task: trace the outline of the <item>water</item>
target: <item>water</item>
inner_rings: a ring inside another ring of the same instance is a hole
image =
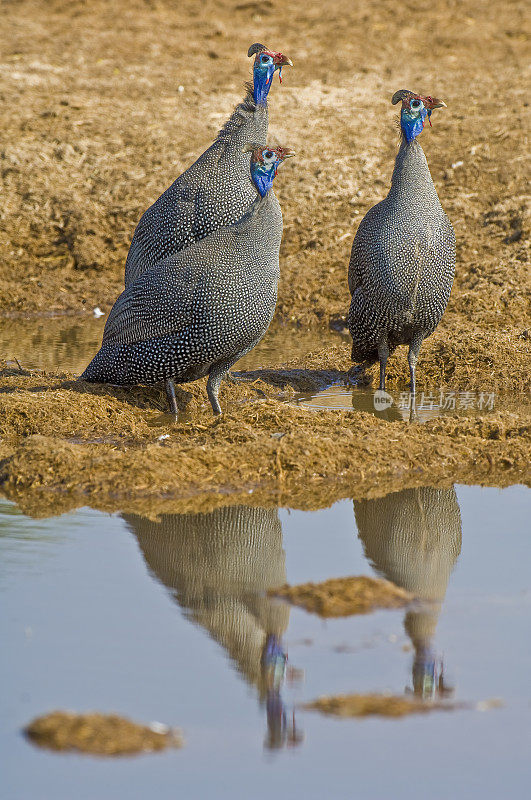
[[[0,500],[0,633],[2,637],[0,735],[3,766],[0,795],[8,800],[49,800],[137,798],[284,798],[296,793],[306,798],[423,798],[525,796],[529,783],[531,585],[528,490],[518,486],[503,490],[458,486],[453,490],[411,490],[368,502],[344,501],[318,512],[239,508],[206,515],[171,515],[156,523],[134,515],[106,515],[87,508],[55,519],[33,520],[21,514],[13,504]],[[110,761],[38,751],[20,733],[32,717],[56,709],[115,711],[141,721],[159,720],[182,728],[187,742],[182,751]],[[423,598],[425,603],[405,611],[383,611],[360,617],[325,621],[267,597],[268,588],[351,574],[382,574]],[[104,319],[5,320],[0,326],[0,356],[19,359],[26,367],[80,372],[99,347]],[[299,707],[322,694],[373,692],[414,693],[428,701],[444,696],[471,707],[401,720],[334,720]],[[276,365],[338,341],[337,334],[274,327],[260,346],[237,365],[244,370]],[[407,400],[392,391],[393,405],[376,412],[373,392],[337,385],[288,400],[309,408],[367,410],[389,419],[408,418]],[[263,655],[271,650],[288,655],[287,669],[272,671]],[[473,709],[478,701],[500,697],[504,707],[483,712]],[[419,408],[421,421],[447,411],[435,397],[433,407]]]
[[[343,501],[317,512],[239,508],[206,515],[166,515],[157,523],[132,515],[106,515],[86,508],[54,519],[31,520],[6,501],[0,503],[1,682],[4,688],[1,705],[2,796],[12,800],[183,798],[261,798],[301,796],[310,800],[325,798],[491,798],[524,796],[528,793],[531,648],[531,607],[529,491],[520,485],[503,490],[461,486],[445,490],[411,490],[368,502]],[[183,728],[187,745],[180,751],[110,761],[38,750],[19,733],[30,718],[55,708],[113,710],[144,722],[155,719]],[[386,575],[426,600],[415,608],[326,621],[266,597],[265,590],[284,582],[317,581],[350,574]],[[299,709],[299,704],[325,694],[390,690],[397,695],[412,690],[428,699],[443,691],[465,704],[500,696],[504,707],[483,712],[471,708],[394,720],[337,720]],[[289,655],[287,675],[272,680],[261,664],[267,640]]]
[[[92,317],[63,317],[0,320],[0,357],[9,360],[18,359],[23,366],[30,369],[62,370],[80,374],[100,348],[106,317],[96,318]],[[266,336],[253,351],[238,362],[238,370],[248,370],[266,367],[304,356],[309,352],[340,341],[339,335],[325,329],[317,331],[302,330],[294,326],[271,326]]]
[[[369,413],[389,421],[410,420],[412,400],[409,391],[392,391],[381,393],[369,388],[348,388],[343,385],[334,385],[320,391],[300,393],[295,396],[294,401],[299,406],[317,411],[326,410],[360,411]],[[489,413],[496,410],[508,410],[508,405],[521,409],[521,404],[508,403],[505,397],[497,397],[495,393],[476,391],[459,392],[448,390],[439,390],[432,392],[419,391],[416,403],[416,420],[422,423],[439,416],[454,414],[465,415],[475,415]]]

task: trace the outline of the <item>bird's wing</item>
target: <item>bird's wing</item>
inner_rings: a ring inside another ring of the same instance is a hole
[[[352,246],[348,272],[348,285],[351,296],[353,295],[355,290],[360,286],[361,282],[358,267],[358,249],[356,246],[356,237]]]
[[[146,271],[119,296],[110,313],[104,331],[103,340],[105,344],[129,344],[172,334],[176,334],[188,327],[197,319],[203,319],[209,310],[209,287],[217,269],[229,267],[236,243],[234,228],[229,227],[217,231],[199,242],[158,263]]]
[[[125,282],[127,287],[146,270],[146,259],[148,263],[151,256],[151,242],[157,230],[159,253],[158,259],[161,260],[189,245],[193,239],[191,233],[194,224],[195,208],[194,200],[181,199],[178,195],[176,200],[168,195],[167,199],[162,195],[157,202],[144,213],[136,228],[127,258],[125,272]],[[170,237],[166,232],[166,228],[158,229],[158,216],[171,215],[173,220]],[[166,210],[165,206],[171,207],[171,212]]]
[[[175,266],[181,280],[172,279],[171,302],[168,296],[165,276],[168,271],[168,263],[178,260],[172,257],[145,271],[139,278],[129,285],[116,301],[110,313],[105,326],[103,337],[103,344],[130,344],[177,332],[188,326],[191,320],[194,298],[198,286],[185,280],[186,275]]]
[[[364,277],[364,267],[371,252],[370,244],[374,233],[378,230],[380,223],[381,207],[382,203],[379,203],[369,210],[361,222],[355,236],[351,251],[348,274],[348,285],[351,296],[359,286],[363,285]]]

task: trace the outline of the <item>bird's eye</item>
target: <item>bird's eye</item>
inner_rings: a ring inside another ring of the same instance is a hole
[[[268,150],[269,151],[265,151],[263,155],[264,155],[264,158],[269,159],[273,156],[272,152]]]
[[[265,54],[261,56],[261,63],[265,64],[271,61],[271,56]]]
[[[410,102],[410,107],[413,109],[417,110],[421,108],[422,104],[422,102],[418,99],[412,99]]]

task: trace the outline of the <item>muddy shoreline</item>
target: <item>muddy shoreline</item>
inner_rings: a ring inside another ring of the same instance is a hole
[[[370,5],[333,0],[323,16],[321,3],[292,3],[287,13],[294,24],[280,24],[277,0],[265,5],[222,3],[119,3],[120,29],[107,2],[70,3],[23,0],[5,5],[2,33],[2,97],[10,112],[1,119],[3,212],[0,216],[0,317],[76,315],[82,324],[97,306],[107,313],[122,287],[124,261],[134,228],[142,212],[210,143],[239,100],[250,69],[245,53],[256,38],[289,54],[295,65],[270,92],[270,139],[293,147],[300,156],[279,175],[276,188],[285,218],[276,327],[289,323],[317,332],[342,326],[349,304],[346,276],[352,238],[365,212],[386,195],[398,143],[390,94],[404,85],[444,98],[448,106],[421,137],[437,190],[457,233],[457,270],[449,305],[437,332],[423,345],[418,370],[418,391],[490,392],[497,396],[494,413],[440,418],[416,427],[354,411],[314,412],[282,403],[279,397],[347,380],[351,365],[347,338],[292,359],[282,354],[251,374],[252,383],[222,387],[223,419],[212,420],[202,382],[186,387],[179,397],[188,410],[177,426],[164,417],[165,398],[159,389],[90,387],[50,365],[42,373],[4,362],[0,367],[0,490],[35,516],[84,505],[154,514],[170,510],[205,510],[234,502],[315,508],[345,496],[368,497],[411,486],[480,483],[499,486],[530,482],[529,385],[529,226],[526,133],[528,98],[521,76],[527,59],[523,2],[459,5],[431,0],[420,15],[386,0]],[[403,347],[388,362],[388,390],[407,391],[408,369]],[[22,334],[17,328],[0,358],[11,359]]]
[[[224,504],[285,505],[307,509],[325,506],[343,497],[376,497],[397,489],[423,485],[448,486],[455,482],[499,486],[530,482],[531,414],[500,411],[467,417],[452,414],[418,425],[403,421],[386,421],[364,412],[329,411],[320,414],[275,399],[274,371],[268,372],[269,381],[224,385],[222,392],[226,411],[220,419],[213,418],[200,381],[178,396],[185,410],[183,421],[175,423],[164,413],[165,399],[162,389],[105,387],[85,384],[68,375],[22,374],[17,367],[5,367],[0,378],[0,486],[3,493],[20,504],[23,510],[36,515],[57,513],[86,504],[106,510],[125,510],[152,515],[172,511],[207,511]],[[290,371],[281,369],[276,375],[284,378]]]
[[[494,392],[495,411],[448,415],[415,425],[397,418],[381,419],[362,411],[312,411],[289,402],[299,391],[316,390],[339,382],[349,386],[349,342],[345,339],[276,367],[242,372],[247,380],[236,384],[224,382],[220,395],[225,414],[219,419],[213,418],[206,396],[204,380],[177,388],[181,417],[176,424],[166,412],[166,397],[161,387],[115,387],[82,383],[73,374],[25,369],[14,362],[0,364],[0,490],[34,516],[55,514],[87,504],[106,511],[123,510],[154,516],[169,512],[208,511],[220,506],[237,504],[315,509],[346,497],[376,497],[400,489],[426,485],[447,487],[456,482],[497,486],[531,482],[531,413],[525,379],[530,352],[529,341],[515,329],[501,337],[483,333],[455,335],[450,341],[442,330],[426,341],[420,364],[419,391]],[[408,365],[404,348],[390,360],[388,390],[407,390]],[[366,375],[366,382],[376,386],[376,367]]]

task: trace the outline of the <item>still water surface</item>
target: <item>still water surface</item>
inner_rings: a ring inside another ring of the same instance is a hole
[[[135,515],[105,514],[88,509],[45,520],[31,520],[6,501],[0,503],[0,586],[2,651],[0,678],[4,690],[1,703],[2,796],[9,800],[184,798],[339,798],[490,798],[527,796],[530,776],[531,670],[531,538],[529,534],[529,490],[519,486],[503,490],[458,486],[450,490],[411,489],[377,500],[343,501],[317,512],[244,508],[223,509],[206,515],[164,515],[157,523]],[[187,744],[181,751],[109,761],[37,750],[19,732],[32,717],[55,708],[113,710],[142,721],[157,720],[183,728]],[[325,621],[266,597],[268,587],[353,574],[376,574],[390,578],[426,600],[414,608]],[[414,691],[428,700],[440,693],[469,704],[497,696],[505,706],[484,712],[466,709],[395,720],[335,720],[297,707],[322,694],[386,691],[398,694]],[[287,671],[273,680],[264,665],[264,654],[271,643],[288,656]]]
[[[24,367],[31,369],[64,370],[80,374],[100,348],[106,317],[96,319],[92,316],[76,317],[63,317],[0,320],[0,357],[9,360],[18,359]],[[253,351],[238,361],[238,370],[251,370],[280,364],[305,355],[309,352],[340,341],[340,335],[327,330],[311,331],[291,326],[274,325]]]

